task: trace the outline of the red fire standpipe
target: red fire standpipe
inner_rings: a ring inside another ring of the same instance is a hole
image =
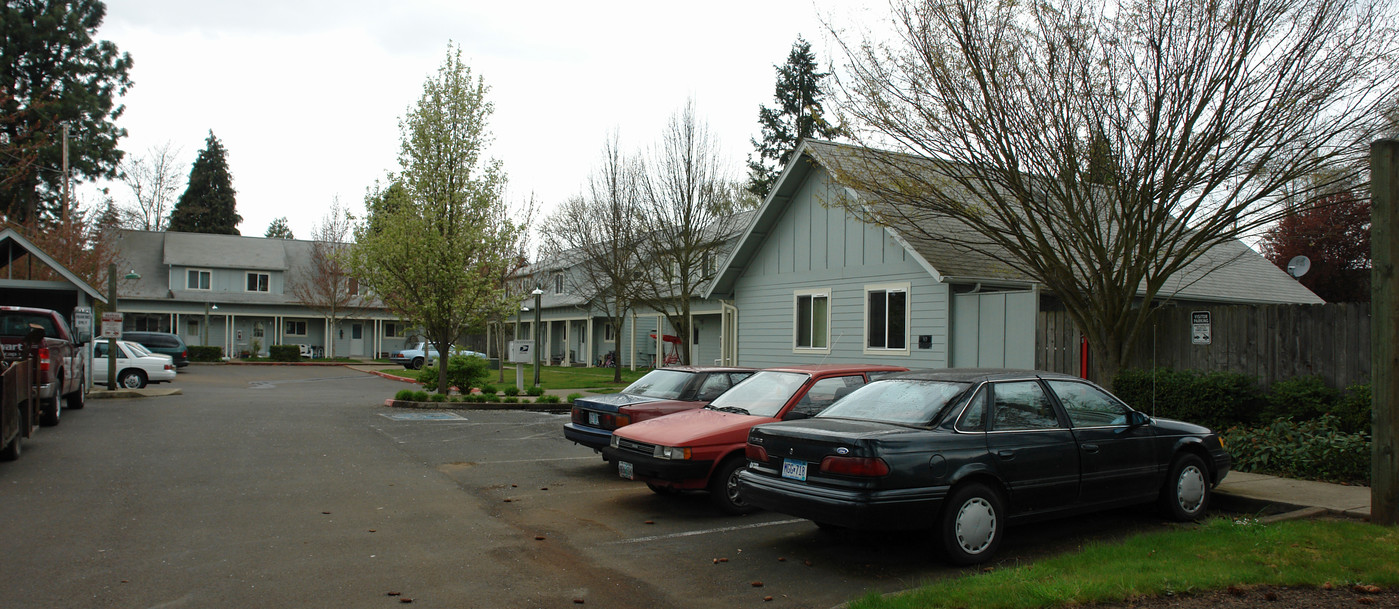
[[[1089,356],[1088,341],[1085,335],[1081,335],[1080,354],[1080,375],[1084,380],[1088,379],[1088,368]]]

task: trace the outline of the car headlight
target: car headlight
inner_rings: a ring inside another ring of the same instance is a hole
[[[676,447],[656,446],[654,450],[653,456],[663,459],[678,460],[688,460],[691,456],[691,450],[688,448]]]
[[[616,434],[612,434],[609,441],[610,447],[615,448],[619,448],[619,439]]]

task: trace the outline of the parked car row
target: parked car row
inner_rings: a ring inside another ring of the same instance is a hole
[[[766,509],[808,519],[827,529],[879,530],[932,529],[951,562],[972,565],[992,558],[1012,523],[1155,501],[1171,519],[1190,520],[1204,515],[1213,488],[1227,475],[1233,461],[1215,432],[1196,425],[1152,417],[1133,409],[1097,385],[1076,377],[1042,371],[959,369],[913,372],[885,365],[811,365],[760,370],[688,367],[675,370],[694,379],[650,377],[673,369],[656,370],[619,394],[577,400],[564,434],[572,441],[598,449],[623,478],[645,482],[656,493],[706,489],[719,509],[734,514]],[[717,397],[683,392],[647,396],[662,379],[688,387],[716,376],[731,380],[736,373],[745,376]]]

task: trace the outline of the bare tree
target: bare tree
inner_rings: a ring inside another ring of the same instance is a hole
[[[132,228],[151,231],[166,231],[171,208],[183,189],[184,177],[179,159],[180,149],[167,142],[161,145],[151,147],[143,157],[132,156],[122,162],[120,168],[120,178],[130,189],[135,200],[134,207],[124,210],[131,220]]]
[[[646,257],[654,262],[637,287],[640,298],[646,305],[664,314],[681,342],[681,363],[690,364],[692,339],[691,318],[692,302],[716,273],[718,252],[736,228],[731,178],[717,143],[705,123],[696,117],[694,100],[689,100],[683,109],[672,116],[659,143],[651,153],[643,182],[644,226]]]
[[[1095,377],[1109,384],[1153,312],[1152,306],[1200,277],[1182,272],[1210,261],[1209,251],[1274,221],[1287,210],[1288,186],[1327,167],[1357,167],[1386,104],[1396,93],[1394,20],[1386,5],[1368,0],[1226,0],[1215,2],[1056,0],[1022,3],[979,0],[903,1],[895,2],[893,43],[844,40],[848,73],[841,79],[842,109],[863,125],[864,140],[904,149],[909,156],[865,149],[835,160],[837,178],[857,192],[850,207],[872,220],[894,223],[957,251],[993,258],[1044,284],[1062,303],[1092,346]]]
[[[528,227],[532,226],[538,210],[538,202],[532,197],[510,209],[500,205],[491,225],[510,229],[499,238],[490,242],[501,250],[491,255],[491,259],[501,261],[501,264],[490,267],[491,279],[499,288],[499,298],[486,304],[485,320],[488,325],[496,329],[494,340],[497,354],[503,355],[507,347],[505,328],[512,320],[525,296],[511,281],[528,265],[530,244]],[[502,364],[499,368],[498,382],[505,383],[505,368],[502,356]]]
[[[573,197],[545,221],[542,230],[546,238],[543,259],[569,269],[569,291],[585,296],[610,318],[614,328],[620,329],[635,305],[643,268],[651,262],[643,260],[640,247],[643,209],[640,199],[640,169],[636,160],[624,156],[620,150],[616,132],[604,145],[602,164],[590,178],[586,194]],[[614,382],[621,382],[621,365],[614,372]]]
[[[362,294],[357,279],[352,276],[346,258],[354,225],[354,217],[336,198],[320,223],[313,227],[309,257],[290,279],[290,291],[305,306],[319,312],[333,328],[341,321],[359,315],[367,305],[367,298]],[[334,357],[334,340],[327,337],[327,355]]]

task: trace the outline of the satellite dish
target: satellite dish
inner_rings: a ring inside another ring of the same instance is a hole
[[[1300,278],[1308,272],[1311,264],[1309,258],[1305,256],[1296,256],[1289,261],[1286,268],[1288,274],[1295,278]]]

